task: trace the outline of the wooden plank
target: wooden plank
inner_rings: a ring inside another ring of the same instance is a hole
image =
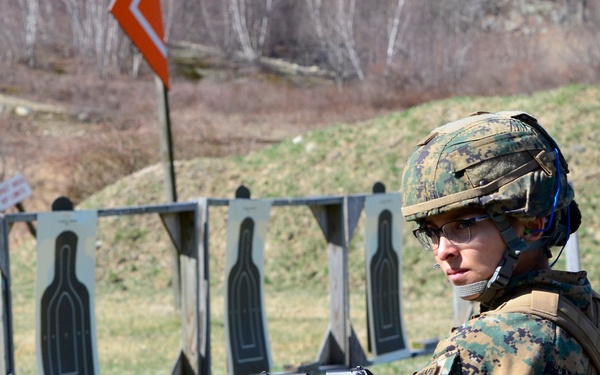
[[[181,213],[174,213],[170,212],[168,213],[161,213],[160,216],[162,222],[169,235],[172,242],[176,250],[180,253],[183,251],[182,238],[181,217]]]
[[[211,374],[211,354],[210,339],[211,335],[210,326],[210,294],[209,271],[209,216],[208,203],[206,199],[198,199],[197,203],[196,220],[196,235],[197,257],[198,261],[197,266],[198,278],[199,282],[198,287],[198,350],[199,357],[198,370],[198,374],[208,375]]]
[[[321,365],[329,365],[340,364],[350,367],[350,359],[349,341],[350,333],[349,308],[348,277],[348,258],[345,240],[344,210],[342,204],[336,205],[322,205],[310,207],[320,226],[326,238],[329,263],[330,322],[329,331],[321,348],[321,352],[318,357]]]
[[[9,242],[8,238],[10,229],[10,222],[6,218],[6,216],[0,215],[0,273],[10,281],[9,253]]]
[[[206,256],[204,250],[204,227],[206,223],[207,204],[205,200],[200,200],[196,205],[196,210],[192,213],[183,213],[178,216],[178,225],[170,228],[179,230],[179,234],[173,234],[172,236],[180,239],[179,248],[181,271],[181,313],[182,335],[182,349],[179,357],[173,369],[172,374],[182,375],[195,374],[210,374],[210,360],[204,356],[211,351],[207,348],[208,332],[206,325],[210,323],[208,303],[208,295],[205,264]]]
[[[182,203],[175,203],[156,205],[134,206],[117,208],[101,209],[97,209],[98,217],[123,216],[127,215],[171,213],[175,213],[187,211],[195,211],[196,202],[184,202]],[[37,213],[12,213],[5,215],[5,219],[10,223],[14,222],[37,221]]]
[[[355,229],[357,225],[360,218],[361,213],[364,207],[365,201],[365,196],[355,197],[350,196],[345,198],[344,201],[345,212],[344,214],[346,225],[346,244],[349,245],[353,237]]]
[[[208,258],[208,206],[229,206],[230,199],[201,198],[190,202],[102,209],[96,211],[99,217],[158,213],[165,217],[166,226],[173,241],[177,246],[182,268],[181,298],[186,302],[182,307],[182,355],[173,369],[183,374],[210,374],[210,324]],[[321,354],[324,363],[352,365],[354,355],[362,361],[362,349],[352,330],[349,317],[348,264],[347,246],[353,235],[362,207],[364,195],[354,195],[351,200],[346,196],[328,196],[320,197],[268,199],[273,206],[309,206],[319,223],[327,240],[327,246],[330,268],[330,292],[331,296],[330,317],[331,322]],[[3,227],[8,228],[10,223],[37,220],[37,213],[16,213],[3,216]],[[0,255],[0,267],[8,276],[6,288],[8,299],[4,300],[10,318],[10,295],[8,254],[4,260]],[[12,333],[8,332],[10,349],[4,349],[9,357],[6,363],[8,372],[12,366]],[[12,324],[9,320],[8,329],[12,330]],[[188,227],[190,223],[194,223],[192,230]],[[4,239],[7,243],[8,233],[6,229],[6,235]]]
[[[190,365],[186,357],[183,352],[184,351],[180,351],[178,356],[171,370],[171,375],[189,375],[194,374],[193,370]]]
[[[0,298],[0,319],[1,317],[0,326],[0,352],[2,355],[0,358],[0,374],[7,374],[7,359],[10,354],[6,350],[10,347],[7,344],[9,338],[7,336],[7,331],[5,328],[6,316],[7,312],[6,307],[4,303],[4,298],[2,298]],[[4,278],[0,277],[0,285],[2,292],[3,297],[4,297],[4,291],[6,290],[4,280]]]
[[[12,356],[12,335],[9,334],[10,331],[9,326],[11,320],[9,317],[11,313],[4,302],[7,297],[7,289],[5,285],[4,277],[0,277],[1,288],[2,292],[2,298],[0,298],[0,315],[1,319],[0,324],[0,353],[3,353],[0,357],[0,374],[8,374],[12,373],[10,364]]]
[[[198,351],[198,339],[199,335],[198,318],[198,288],[197,259],[187,256],[181,256],[181,263],[182,280],[181,289],[181,312],[182,334],[182,351],[194,374],[199,374]]]
[[[10,287],[11,282],[10,277],[9,250],[9,244],[8,237],[10,226],[8,222],[3,215],[0,215],[0,294],[0,355],[0,374],[14,374],[14,346],[13,337],[12,314]]]
[[[194,211],[197,199],[187,202],[177,202],[165,204],[151,205],[134,206],[115,208],[97,209],[98,217],[104,217],[130,215],[164,213],[174,213],[186,211]],[[265,199],[271,201],[272,206],[312,206],[333,205],[342,204],[346,196],[314,196],[316,197],[294,198],[285,198]],[[9,223],[20,222],[37,221],[37,213],[33,212],[25,213],[12,213],[3,215]],[[197,198],[206,200],[208,206],[228,206],[230,199],[212,198]],[[347,197],[363,197],[366,195],[358,194]]]

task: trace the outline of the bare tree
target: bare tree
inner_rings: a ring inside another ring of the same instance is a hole
[[[249,60],[254,60],[262,55],[262,51],[267,33],[267,29],[269,18],[273,4],[273,0],[229,0],[229,6],[231,17],[231,24],[244,55]]]
[[[258,42],[256,46],[257,50],[262,54],[262,48],[264,45],[267,33],[267,27],[270,15],[272,8],[272,0],[266,0],[265,6],[265,10],[262,14],[261,18],[259,31]]]
[[[2,38],[0,38],[0,56],[6,60],[12,60],[22,57],[23,30],[22,26],[24,23],[23,10],[25,9],[25,5],[22,1],[6,0],[0,0],[0,27]]]
[[[77,0],[63,0],[65,4],[68,15],[71,22],[71,26],[73,42],[76,48],[77,48],[85,55],[87,54],[89,49],[92,44],[88,39],[88,33],[84,33],[84,18],[83,13],[80,9],[80,3],[81,5],[85,4],[85,0],[81,2]]]
[[[315,27],[316,34],[322,49],[322,52],[326,57],[329,67],[335,72],[338,83],[341,85],[346,77],[355,74],[360,80],[364,79],[364,75],[355,42],[354,31],[354,15],[356,3],[355,0],[346,1],[342,0],[337,0],[333,5],[331,1],[324,4],[321,0],[306,0],[309,15]]]
[[[111,62],[118,62],[118,50],[120,36],[118,24],[108,12],[106,4],[100,1],[92,1],[89,5],[90,8],[88,12],[90,21],[93,25],[93,31],[95,43],[95,55],[98,67],[102,74],[106,74],[111,67]]]
[[[356,0],[337,0],[337,10],[335,19],[336,31],[341,36],[350,61],[359,79],[364,81],[364,74],[361,65],[356,46],[354,32],[354,21]]]
[[[119,63],[120,57],[118,50],[120,43],[121,34],[117,23],[107,10],[108,6],[107,0],[63,0],[71,25],[72,38],[75,48],[81,55],[81,57],[95,61],[97,68],[102,75],[105,75],[114,65]]]
[[[402,13],[403,7],[404,9],[405,0],[398,0],[398,1],[391,24],[389,33],[388,42],[386,53],[386,71],[391,66],[394,56],[396,52],[396,44]]]
[[[246,13],[246,0],[230,0],[230,9],[233,27],[237,36],[243,52],[246,57],[250,60],[254,60],[257,57],[251,45],[249,31],[247,26],[245,13]]]
[[[212,17],[210,16],[209,11],[207,7],[206,0],[200,0],[200,6],[201,10],[202,18],[207,27],[208,34],[213,45],[214,44],[218,44],[218,40],[217,37],[213,23]]]
[[[27,0],[27,15],[25,25],[25,52],[27,64],[31,67],[35,66],[34,49],[36,42],[39,11],[39,0]]]
[[[162,1],[164,7],[163,12],[165,16],[164,19],[164,37],[165,41],[169,41],[174,18],[175,8],[175,3],[177,2],[171,1]]]

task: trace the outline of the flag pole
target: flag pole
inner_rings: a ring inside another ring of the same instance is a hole
[[[164,187],[165,198],[167,202],[177,202],[177,193],[175,171],[173,159],[173,142],[172,140],[167,88],[159,76],[155,74],[155,81],[157,94],[160,140],[161,157],[165,176]]]
[[[160,145],[164,174],[164,195],[166,202],[177,202],[177,195],[175,171],[173,159],[173,145],[171,133],[171,126],[168,101],[168,89],[160,77],[155,74],[155,81],[157,97],[160,137]],[[178,251],[174,248],[171,252],[172,278],[172,282],[174,297],[174,305],[179,308],[181,304],[180,286],[181,288],[181,274]]]

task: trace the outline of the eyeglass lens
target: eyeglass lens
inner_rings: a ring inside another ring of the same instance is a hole
[[[435,250],[438,248],[440,240],[440,234],[443,233],[444,237],[452,243],[452,244],[457,245],[468,243],[471,238],[471,225],[476,222],[486,218],[487,217],[475,217],[477,218],[454,220],[443,225],[439,228],[430,228],[428,227],[420,228],[414,231],[414,235],[427,250]]]

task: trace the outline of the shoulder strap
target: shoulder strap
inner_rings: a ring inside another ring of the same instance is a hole
[[[592,291],[592,304],[591,321],[593,322],[596,327],[600,327],[600,294],[593,290]]]
[[[522,295],[514,299],[507,302],[495,311],[502,312],[520,312],[534,314],[549,320],[553,322],[562,328],[577,340],[588,355],[597,372],[600,373],[600,329],[578,308],[571,302],[557,293],[539,290],[535,290],[530,293]],[[595,314],[597,312],[596,301],[592,301]],[[599,316],[594,316],[596,321]]]

